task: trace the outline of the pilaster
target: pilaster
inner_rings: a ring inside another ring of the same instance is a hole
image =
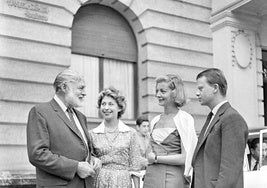
[[[260,20],[256,17],[248,14],[236,13],[229,11],[225,11],[211,17],[211,25],[213,40],[213,61],[214,67],[220,68],[224,73],[228,82],[228,87],[227,96],[233,107],[237,109],[245,119],[247,122],[249,127],[254,127],[258,126],[258,117],[259,111],[258,104],[257,83],[256,38],[258,24],[260,24]]]

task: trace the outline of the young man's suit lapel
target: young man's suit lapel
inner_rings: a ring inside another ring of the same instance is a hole
[[[194,163],[194,162],[196,155],[203,144],[207,138],[210,133],[212,129],[219,121],[221,116],[224,114],[225,110],[229,108],[230,106],[231,105],[227,102],[221,106],[215,115],[210,124],[207,131],[206,132],[205,136],[204,134],[205,130],[202,130],[198,139],[198,141],[194,154],[192,162],[193,165]]]

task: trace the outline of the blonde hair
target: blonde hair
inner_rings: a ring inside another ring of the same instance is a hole
[[[160,76],[156,78],[156,86],[159,83],[164,82],[168,83],[170,89],[172,90],[176,90],[176,96],[174,100],[177,106],[177,107],[181,107],[185,105],[187,99],[186,98],[184,87],[184,85],[182,79],[177,75],[172,74],[168,74],[164,76]]]

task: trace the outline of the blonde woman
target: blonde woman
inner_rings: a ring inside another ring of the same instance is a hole
[[[191,115],[180,109],[185,104],[186,100],[183,83],[180,77],[176,75],[167,75],[165,76],[161,76],[156,79],[156,97],[158,100],[158,104],[164,108],[164,112],[154,118],[151,122],[151,142],[152,152],[148,154],[148,160],[149,164],[146,170],[144,184],[144,188],[184,188],[186,182],[184,177],[188,177],[191,166],[191,161],[195,146],[197,142],[197,139],[194,127],[194,121]]]

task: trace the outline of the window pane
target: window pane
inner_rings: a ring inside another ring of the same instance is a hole
[[[82,55],[72,54],[71,66],[70,68],[78,72],[82,75],[84,76],[86,87],[86,95],[85,100],[84,107],[78,108],[88,117],[98,117],[97,101],[99,90],[99,59],[95,57],[86,56]]]
[[[126,110],[122,117],[122,118],[127,119],[134,119],[134,88],[133,90],[134,82],[134,63],[127,62],[115,60],[108,59],[104,59],[104,68],[103,72],[104,85],[103,83],[104,88],[111,86],[113,86],[117,89],[125,96],[127,101],[127,105]]]

